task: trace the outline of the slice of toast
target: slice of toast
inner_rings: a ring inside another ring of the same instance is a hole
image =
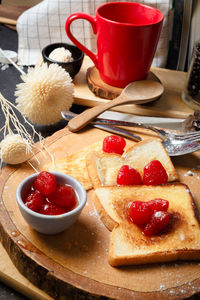
[[[169,183],[161,186],[122,186],[102,187],[98,188],[94,191],[93,198],[96,208],[104,225],[112,232],[111,236],[108,261],[112,266],[116,266],[136,264],[142,264],[180,260],[200,260],[200,225],[195,215],[194,204],[191,193],[186,185],[179,183]],[[162,198],[169,201],[170,222],[165,230],[159,235],[148,237],[143,234],[141,229],[130,221],[129,216],[129,211],[130,203],[137,200],[144,201],[148,201],[156,198]]]
[[[178,178],[176,171],[170,158],[168,154],[160,141],[156,139],[147,139],[136,144],[132,146],[121,156],[117,154],[101,153],[94,152],[90,153],[86,156],[86,163],[88,171],[89,176],[92,182],[94,188],[102,186],[113,185],[117,185],[116,181],[118,172],[121,166],[126,164],[136,169],[142,176],[144,167],[148,163],[153,160],[159,160],[162,164],[166,171],[168,175],[168,180],[169,182],[177,180]]]
[[[66,156],[63,158],[55,160],[55,164],[51,163],[43,166],[43,170],[52,171],[58,171],[72,176],[81,182],[82,184],[85,188],[87,190],[91,189],[93,186],[91,181],[89,177],[86,165],[86,158],[85,160],[86,155],[92,151],[97,151],[101,152],[102,146],[102,142],[98,142],[85,147],[81,150]]]

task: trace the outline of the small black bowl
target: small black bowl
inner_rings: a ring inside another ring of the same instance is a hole
[[[76,46],[65,43],[55,43],[53,44],[48,45],[42,50],[42,54],[44,62],[47,62],[48,65],[54,63],[56,63],[63,68],[70,74],[71,78],[75,78],[74,77],[79,71],[82,65],[84,56],[84,53],[78,48]],[[63,47],[71,52],[73,59],[73,61],[71,62],[63,62],[55,61],[49,58],[50,53],[51,53],[54,49],[62,47]]]

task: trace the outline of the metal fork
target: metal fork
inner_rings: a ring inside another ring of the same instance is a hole
[[[148,124],[144,124],[140,123],[123,121],[107,119],[99,118],[99,117],[89,123],[93,124],[104,125],[112,125],[134,127],[139,127],[148,129],[153,131],[157,133],[159,137],[163,140],[168,140],[170,139],[182,141],[200,141],[200,131],[194,132],[184,132],[178,133],[166,130],[167,129],[161,129]],[[76,114],[68,111],[62,111],[62,114],[63,118],[68,119],[68,120],[73,117],[77,115]]]
[[[166,150],[170,156],[177,156],[186,154],[194,152],[200,150],[200,144],[198,143],[189,141],[170,138],[161,141]],[[119,134],[132,139],[136,141],[140,141],[141,139],[140,137],[136,136],[128,131],[124,129],[121,128],[108,125],[99,125],[93,123],[91,126],[99,128],[105,130],[113,132],[116,134]],[[64,110],[61,114],[63,118],[69,121],[69,120],[73,118],[73,115],[77,115],[76,114],[69,112],[64,112]],[[105,128],[105,127],[109,127],[110,128]],[[120,133],[119,131],[120,128]]]
[[[200,141],[200,131],[194,132],[182,132],[178,133],[170,131],[167,130],[154,127],[152,125],[146,124],[138,124],[138,127],[142,127],[153,131],[157,133],[159,137],[163,140],[168,140],[170,139],[182,141]],[[136,124],[135,126],[137,126]]]

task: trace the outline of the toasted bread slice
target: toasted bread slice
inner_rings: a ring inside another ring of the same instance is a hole
[[[43,166],[43,170],[52,171],[58,171],[72,176],[81,182],[85,188],[87,190],[91,189],[93,186],[91,181],[89,177],[86,165],[86,158],[85,160],[86,155],[92,151],[97,151],[101,152],[102,146],[102,142],[98,142],[83,148],[82,150],[81,150],[72,154],[68,155],[61,159],[56,160],[54,164],[47,164]]]
[[[99,186],[113,185],[117,185],[116,181],[117,175],[119,170],[122,165],[126,164],[125,160],[121,155],[101,152],[102,153],[96,152],[90,152],[86,157],[86,164],[89,176],[94,188],[101,187]]]
[[[168,175],[168,181],[171,182],[177,180],[178,178],[176,171],[170,158],[167,152],[162,144],[159,140],[155,139],[147,139],[136,144],[131,147],[125,152],[124,152],[123,156],[125,159],[131,166],[140,171],[141,175],[143,175],[143,169],[146,164],[153,160],[159,160],[162,164],[166,171]]]
[[[111,231],[112,229],[109,252],[109,262],[112,266],[116,266],[136,264],[141,264],[182,260],[200,260],[200,225],[195,215],[194,204],[191,193],[186,185],[179,183],[170,183],[160,186],[125,186],[101,187],[96,189],[93,195],[93,199],[97,210],[104,225]],[[130,203],[137,200],[148,201],[156,198],[162,198],[169,201],[170,222],[165,230],[160,234],[156,236],[148,237],[143,234],[141,229],[130,221],[129,216],[129,211]]]
[[[89,176],[92,182],[94,188],[101,187],[99,186],[115,185],[118,183],[116,181],[118,172],[121,166],[127,164],[132,167],[136,169],[142,176],[144,167],[148,163],[153,160],[159,160],[162,164],[166,171],[168,175],[168,180],[169,182],[177,180],[178,178],[176,171],[168,154],[160,141],[156,139],[147,139],[149,140],[142,141],[136,144],[131,147],[121,156],[116,154],[102,153],[89,153],[86,157],[86,163],[88,171]]]

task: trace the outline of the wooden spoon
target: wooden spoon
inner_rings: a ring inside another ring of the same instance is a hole
[[[17,23],[17,21],[16,20],[5,17],[0,17],[0,23],[14,25],[18,24]]]
[[[156,81],[148,80],[141,81],[137,81],[133,82],[126,86],[120,95],[116,98],[107,103],[99,105],[87,110],[70,120],[68,124],[69,131],[75,132],[81,129],[86,126],[86,125],[100,114],[109,109],[115,106],[131,103],[136,104],[143,104],[154,100],[161,96],[164,90],[162,84]]]

